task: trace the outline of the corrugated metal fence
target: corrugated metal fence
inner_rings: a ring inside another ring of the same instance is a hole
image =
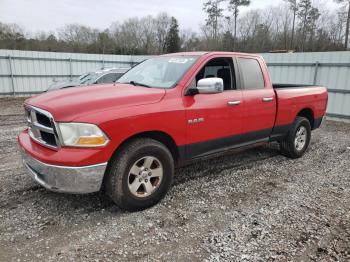
[[[53,81],[75,77],[84,73],[104,67],[129,67],[149,57],[145,56],[102,55],[88,54],[64,53],[22,51],[14,50],[0,50],[0,95],[20,95],[40,93],[45,90]],[[350,52],[325,52],[321,53],[268,54],[263,55],[269,66],[270,72],[274,83],[307,84],[315,84],[325,86],[329,88],[329,102],[327,111],[328,115],[337,117],[350,118]]]
[[[327,86],[329,93],[329,101],[327,110],[327,114],[330,116],[350,119],[350,52],[317,52],[313,53],[299,53],[277,54],[262,54],[268,64],[273,83],[307,84]]]
[[[0,50],[0,95],[23,95],[39,93],[47,89],[47,87],[55,81],[76,77],[86,72],[95,71],[104,67],[128,68],[146,59],[147,56],[104,55],[92,54],[66,53],[44,52],[39,52],[12,50]]]

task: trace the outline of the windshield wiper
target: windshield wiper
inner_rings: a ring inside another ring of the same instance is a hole
[[[135,86],[140,86],[144,87],[151,88],[151,86],[141,83],[135,81],[131,81],[127,83],[130,84],[131,84]]]

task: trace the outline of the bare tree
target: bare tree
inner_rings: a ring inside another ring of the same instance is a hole
[[[151,54],[155,54],[157,53],[156,48],[156,28],[153,17],[150,15],[141,19],[140,20],[139,28],[140,32],[142,45],[142,50],[145,50],[146,53]]]
[[[348,9],[347,19],[346,22],[345,36],[345,40],[344,47],[346,51],[348,48],[349,33],[350,23],[350,0],[333,0],[338,3],[342,3],[346,5]]]
[[[78,24],[69,24],[71,25],[67,25],[59,30],[58,35],[60,39],[69,45],[70,45],[75,52],[84,52],[85,49],[88,52],[93,52],[94,50],[94,46],[93,48],[94,43],[96,43],[98,38],[99,30],[91,28],[90,27]]]
[[[165,13],[161,13],[157,16],[135,17],[122,21],[115,21],[109,28],[101,30],[78,24],[67,25],[56,32],[42,32],[35,34],[30,34],[16,24],[8,24],[0,23],[0,48],[9,49],[67,52],[75,52],[113,54],[160,54],[170,50],[166,44],[167,40],[174,48],[170,49],[176,51],[180,48],[185,51],[208,50],[218,50],[254,52],[267,52],[273,50],[284,50],[291,47],[298,51],[328,51],[344,49],[344,42],[349,10],[348,0],[340,1],[345,4],[340,6],[338,10],[328,9],[322,6],[322,0],[285,0],[286,4],[255,10],[251,9],[244,13],[238,13],[242,5],[237,5],[237,11],[231,5],[229,0],[205,0],[204,9],[207,15],[206,24],[201,27],[201,31],[197,32],[190,30],[181,30],[177,23],[173,22],[171,37],[169,37],[171,16]],[[290,12],[291,2],[298,5],[293,9],[293,16]],[[239,14],[236,21],[232,17]],[[295,17],[294,10],[297,10]],[[289,8],[285,8],[288,3]]]
[[[289,7],[293,14],[292,27],[291,39],[290,43],[290,47],[293,48],[294,42],[295,29],[296,19],[298,9],[299,1],[297,0],[285,0],[289,5]]]
[[[272,32],[271,36],[272,40],[271,45],[272,43],[272,48],[276,50],[279,49],[288,50],[290,47],[290,27],[291,23],[290,18],[290,13],[288,8],[286,8],[285,4],[281,4],[281,5],[274,7],[271,8],[270,11],[272,18],[273,23],[272,24],[272,28],[269,30]]]
[[[167,13],[161,13],[154,19],[156,34],[157,45],[158,53],[162,53],[165,51],[166,47],[166,39],[168,32],[170,29],[171,21],[172,21],[171,17],[169,17]]]
[[[121,53],[124,54],[137,54],[142,52],[142,44],[141,40],[142,36],[142,33],[140,29],[140,22],[138,18],[130,18],[120,25],[119,41],[120,45]]]
[[[257,27],[261,22],[261,17],[260,13],[256,10],[251,10],[239,19],[239,25],[238,29],[240,37],[240,39],[238,38],[236,39],[241,41],[236,43],[236,48],[240,51],[248,51],[254,48],[253,45],[254,44],[252,40],[254,39],[255,32]]]
[[[16,24],[5,24],[0,22],[0,48],[11,49],[18,49],[22,46],[25,39],[25,34],[24,29],[19,26]]]
[[[195,32],[190,29],[185,29],[187,30],[182,30],[180,31],[180,35],[181,49],[185,51],[193,51],[200,50],[200,48],[199,47],[201,42],[196,32]]]

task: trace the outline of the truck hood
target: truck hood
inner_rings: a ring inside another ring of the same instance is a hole
[[[141,87],[127,84],[109,84],[105,85],[97,85],[91,86],[75,87],[49,92],[47,92],[29,99],[25,101],[25,104],[37,107],[45,110],[51,113],[56,121],[69,122],[75,120],[80,117],[99,112],[115,109],[159,102],[165,94],[165,90],[163,89]]]

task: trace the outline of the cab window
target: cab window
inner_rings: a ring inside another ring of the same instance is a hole
[[[213,78],[211,77],[219,78],[223,79],[224,85],[224,89],[225,91],[232,90],[236,90],[236,80],[234,70],[233,60],[230,58],[222,57],[224,58],[216,58],[209,61],[197,74],[195,78],[195,84],[197,85],[198,81],[205,78]]]
[[[262,71],[259,63],[258,60],[251,58],[237,58],[240,69],[240,72],[242,77],[243,87],[248,90],[253,89],[264,89],[265,87],[264,79]]]

